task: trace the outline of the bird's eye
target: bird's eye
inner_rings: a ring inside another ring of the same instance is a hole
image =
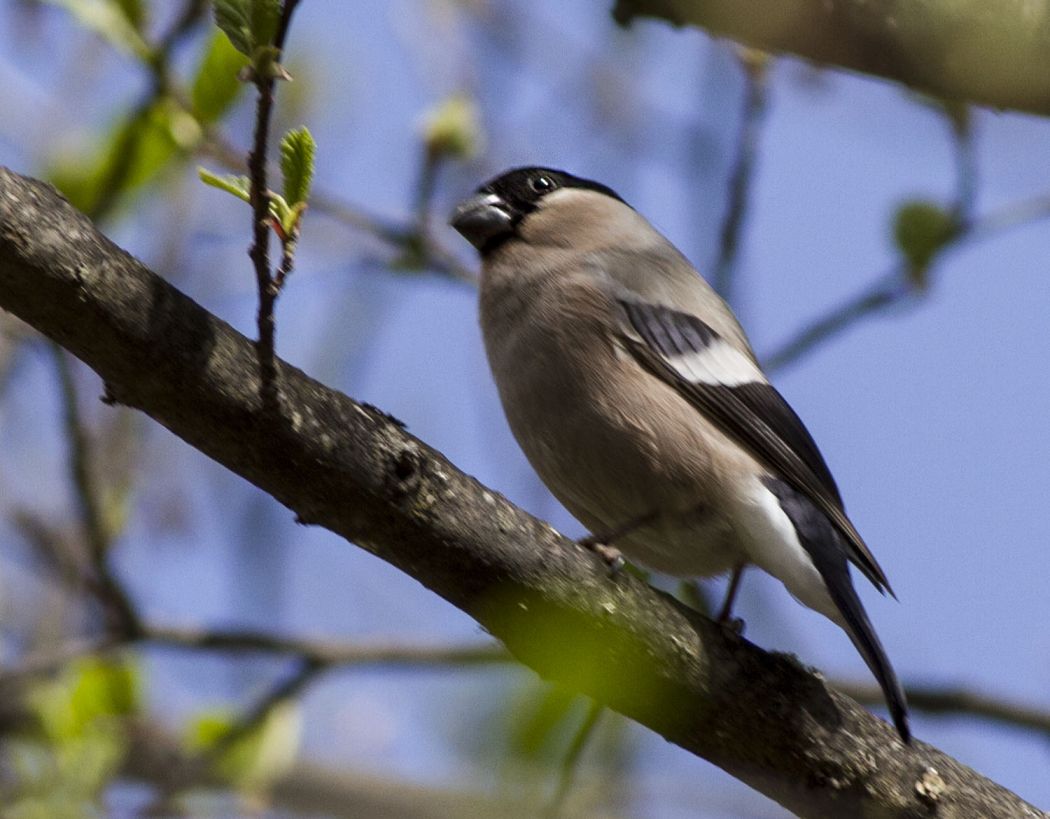
[[[545,193],[555,188],[555,183],[549,176],[543,175],[532,178],[530,182],[530,185],[533,191],[537,193]]]

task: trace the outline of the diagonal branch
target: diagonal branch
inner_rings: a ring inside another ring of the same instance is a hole
[[[111,243],[48,186],[0,168],[0,305],[70,350],[100,374],[112,399],[141,410],[193,446],[256,485],[296,512],[301,521],[324,526],[406,572],[478,621],[527,666],[634,719],[804,816],[920,817],[935,808],[939,818],[1041,815],[1021,799],[926,743],[899,744],[891,728],[789,658],[760,650],[627,574],[610,578],[602,562],[465,474],[386,414],[327,388],[288,364],[276,361],[287,411],[283,416],[263,411],[253,344]]]
[[[1005,726],[1040,732],[1050,739],[1050,713],[1034,708],[977,692],[963,687],[913,686],[907,688],[909,707],[930,714],[945,716],[973,716]],[[832,683],[836,688],[862,703],[878,705],[882,702],[882,693],[877,687],[855,683],[837,681]]]
[[[68,448],[68,469],[78,508],[79,524],[91,564],[91,576],[88,580],[105,612],[109,629],[114,634],[133,636],[139,631],[138,617],[134,606],[125,589],[111,569],[109,554],[112,538],[102,510],[100,482],[94,468],[92,452],[88,434],[80,414],[78,395],[66,352],[55,344],[50,344],[57,372],[63,408],[63,420]]]
[[[906,262],[900,260],[866,287],[823,315],[811,321],[773,352],[763,357],[763,364],[767,370],[779,370],[796,363],[815,348],[834,338],[844,331],[852,328],[861,320],[873,317],[898,306],[913,303],[921,294],[910,279]],[[1043,195],[1004,206],[981,217],[965,219],[958,230],[939,252],[943,255],[1028,223],[1050,219],[1050,196]],[[962,215],[966,195],[957,202],[956,210]]]

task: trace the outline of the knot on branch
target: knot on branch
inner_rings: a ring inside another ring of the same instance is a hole
[[[418,451],[413,447],[402,447],[392,459],[391,472],[394,481],[392,492],[396,499],[401,499],[415,492],[418,488],[422,480],[421,468],[422,460]]]

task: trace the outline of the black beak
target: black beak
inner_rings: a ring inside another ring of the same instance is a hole
[[[478,193],[457,206],[451,217],[450,224],[480,251],[497,239],[512,233],[514,228],[512,216],[506,202],[495,193]]]

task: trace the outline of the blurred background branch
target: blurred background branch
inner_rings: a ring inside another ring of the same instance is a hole
[[[866,287],[820,317],[806,324],[791,338],[763,358],[763,364],[770,371],[782,370],[796,363],[821,345],[856,327],[863,321],[900,306],[919,305],[926,294],[931,268],[946,256],[971,244],[993,238],[1006,231],[1050,218],[1050,196],[1040,196],[1005,206],[989,213],[955,224],[949,212],[941,211],[934,206],[921,205],[910,213],[918,221],[932,221],[932,246],[921,267],[904,258]],[[959,212],[963,206],[960,202],[954,210]]]
[[[738,49],[738,59],[744,74],[745,82],[739,128],[734,143],[735,155],[731,167],[726,196],[726,208],[719,235],[719,253],[712,269],[710,282],[717,292],[731,305],[737,303],[733,287],[741,238],[747,211],[754,167],[758,156],[760,134],[767,105],[767,74],[769,57],[764,53],[748,49]]]

